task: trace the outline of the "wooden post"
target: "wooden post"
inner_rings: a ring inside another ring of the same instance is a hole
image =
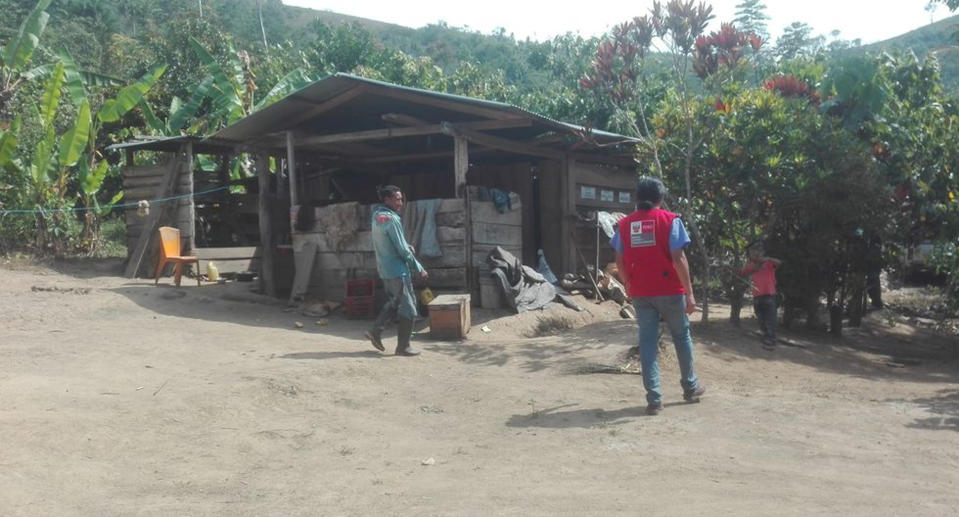
[[[575,210],[576,196],[577,196],[574,171],[575,167],[575,160],[568,158],[562,160],[560,189],[561,193],[560,214],[562,256],[561,257],[561,268],[564,273],[575,272],[576,266],[576,252],[574,248],[575,243],[572,241],[574,229],[573,219]]]
[[[135,165],[134,152],[135,151],[127,149],[125,153],[126,163],[126,167],[132,167]]]
[[[469,164],[468,147],[468,140],[464,137],[458,136],[454,136],[454,198],[465,198],[465,192],[466,178]]]
[[[287,131],[286,134],[287,160],[288,178],[289,182],[291,207],[298,205],[297,184],[295,166],[294,136],[292,131]]]
[[[187,142],[186,147],[187,158],[186,162],[188,182],[188,188],[186,194],[189,194],[187,207],[188,211],[187,223],[189,231],[188,236],[188,253],[192,254],[196,248],[196,241],[195,236],[196,222],[195,218],[196,212],[194,197],[195,190],[194,165],[193,146],[192,142]],[[200,274],[198,263],[196,274]],[[179,216],[177,220],[179,223]]]
[[[272,297],[276,297],[276,288],[274,278],[274,256],[271,214],[273,196],[270,192],[270,180],[269,157],[261,151],[255,155],[255,168],[257,173],[259,190],[258,201],[259,226],[261,247],[260,276],[260,282],[261,292]]]

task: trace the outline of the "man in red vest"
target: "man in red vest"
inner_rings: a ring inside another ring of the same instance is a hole
[[[657,357],[660,319],[664,320],[671,332],[681,372],[681,384],[684,391],[683,397],[686,402],[698,402],[706,389],[697,379],[693,370],[692,343],[688,315],[696,310],[688,263],[684,250],[691,242],[678,215],[659,209],[666,193],[663,183],[656,178],[644,177],[639,180],[637,191],[637,210],[621,220],[619,226],[610,243],[617,250],[617,264],[636,311],[639,330],[639,345],[643,379],[647,401],[646,414],[657,415],[663,408]]]

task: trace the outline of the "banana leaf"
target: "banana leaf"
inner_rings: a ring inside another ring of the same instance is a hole
[[[17,35],[7,43],[2,56],[4,67],[17,71],[22,71],[25,67],[39,43],[39,38],[48,23],[50,16],[46,11],[52,0],[40,0],[35,6],[21,26]]]
[[[99,162],[95,168],[91,169],[84,159],[80,165],[80,185],[82,193],[86,196],[91,198],[97,194],[103,183],[109,168],[107,161],[103,160]]]
[[[211,53],[196,39],[191,37],[190,44],[203,64],[209,68],[216,86],[222,93],[226,94],[230,92],[236,93],[240,84],[242,84],[242,75],[238,78],[230,79]],[[231,59],[234,59],[231,53]]]
[[[159,119],[153,111],[146,99],[141,99],[139,106],[146,122],[150,128],[159,133],[164,135],[169,133],[167,126],[161,121]]]
[[[59,158],[59,163],[61,167],[71,167],[77,163],[85,150],[88,140],[92,122],[90,106],[88,101],[84,100],[78,113],[76,121],[73,127],[62,137],[61,142]]]
[[[87,96],[84,86],[119,86],[125,83],[121,79],[103,74],[78,69],[72,57],[66,49],[59,49],[58,55],[64,67],[67,89],[74,104],[80,104]],[[48,77],[53,73],[57,63],[50,63],[33,68],[23,73],[24,78],[31,80]]]
[[[121,89],[117,94],[116,98],[107,100],[96,116],[101,122],[108,123],[118,121],[132,109],[138,105],[145,95],[156,83],[165,71],[167,66],[166,64],[155,67],[152,71],[147,73],[138,81]]]
[[[35,185],[43,185],[47,183],[50,178],[50,172],[55,170],[54,163],[55,134],[53,127],[49,127],[43,139],[39,141],[36,147],[31,165],[31,173],[33,181]]]
[[[195,88],[186,104],[182,105],[180,109],[173,111],[171,106],[171,111],[167,123],[170,133],[178,133],[183,127],[189,119],[194,118],[199,111],[200,107],[204,100],[210,95],[213,90],[213,78],[207,77]]]
[[[308,74],[302,68],[297,68],[279,80],[261,101],[255,105],[253,111],[257,111],[273,103],[283,97],[311,83],[312,81]]]
[[[46,84],[41,98],[40,111],[42,127],[46,127],[50,126],[55,118],[61,95],[61,90],[64,78],[64,69],[61,62],[55,68],[50,78]]]
[[[14,120],[12,124],[8,130],[4,132],[0,132],[0,167],[6,167],[13,162],[18,144],[18,138],[21,121],[21,117],[17,116]]]
[[[96,198],[93,198],[93,202],[95,207],[95,210],[98,215],[103,216],[109,213],[122,198],[124,194],[122,190],[116,193],[106,205],[100,205]]]

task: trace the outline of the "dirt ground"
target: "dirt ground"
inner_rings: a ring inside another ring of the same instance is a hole
[[[694,322],[697,373],[709,389],[701,404],[683,405],[674,355],[663,357],[665,412],[646,418],[641,379],[623,357],[636,338],[633,322],[618,319],[614,308],[587,303],[589,315],[560,308],[513,318],[478,310],[469,340],[460,343],[415,338],[424,353],[416,359],[379,354],[360,338],[364,323],[331,316],[326,325],[249,292],[250,284],[155,286],[150,281],[120,279],[115,262],[32,265],[8,261],[0,270],[0,514],[7,516],[399,515],[959,515],[959,340],[885,311],[871,314],[862,330],[850,330],[842,340],[794,331],[784,333],[792,344],[767,353],[751,331],[756,323],[749,315],[742,330],[731,328],[721,315],[708,324]],[[544,318],[562,318],[575,328],[553,336],[528,337]]]

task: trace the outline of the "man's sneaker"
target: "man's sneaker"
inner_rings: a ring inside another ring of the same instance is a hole
[[[649,404],[645,411],[646,415],[654,416],[659,414],[663,409],[662,403],[657,403],[653,404]]]
[[[706,389],[703,384],[699,384],[696,388],[688,390],[684,390],[683,399],[688,403],[695,403],[700,402],[700,397],[705,393]]]

